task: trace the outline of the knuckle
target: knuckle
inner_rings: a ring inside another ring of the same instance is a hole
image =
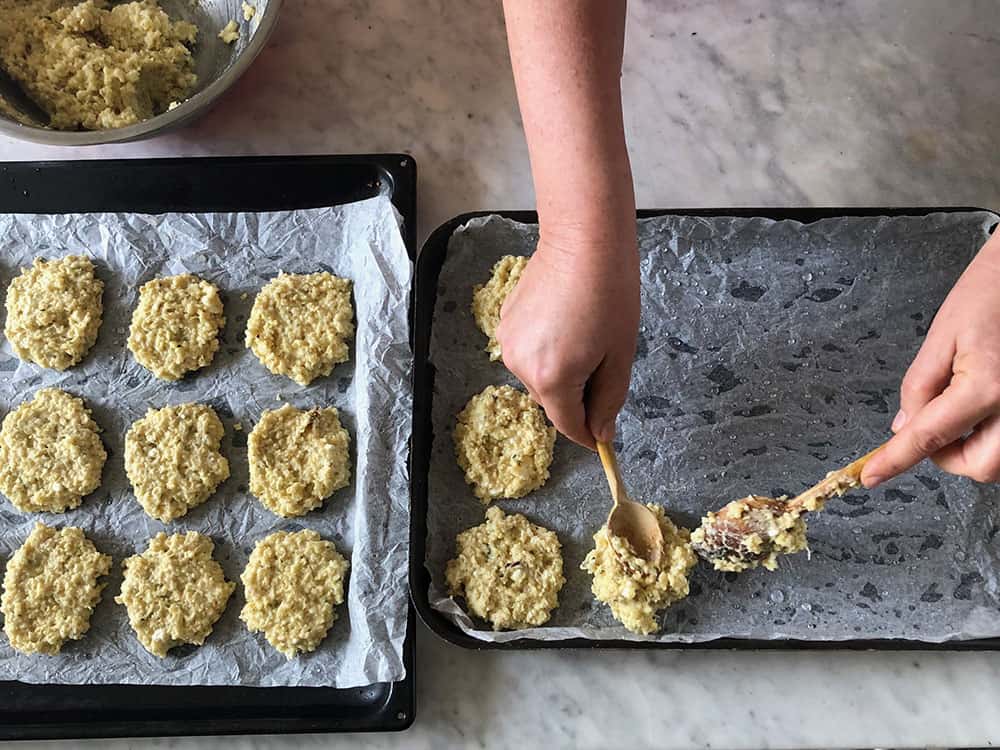
[[[946,446],[948,442],[939,432],[928,429],[920,429],[913,432],[911,438],[911,443],[915,450],[923,456],[928,456],[936,453]]]
[[[547,393],[561,389],[565,381],[565,374],[563,368],[556,363],[549,361],[539,361],[530,369],[529,376],[534,387],[542,393]]]
[[[911,371],[906,374],[900,386],[900,394],[903,401],[919,401],[927,400],[934,395],[929,383],[921,376]]]

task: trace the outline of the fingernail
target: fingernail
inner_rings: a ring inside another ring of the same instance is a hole
[[[905,424],[908,418],[905,412],[901,408],[895,416],[891,425],[891,430],[894,432],[898,432]]]

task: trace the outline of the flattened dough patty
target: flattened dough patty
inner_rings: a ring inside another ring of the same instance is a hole
[[[558,606],[558,594],[565,582],[560,542],[554,532],[531,523],[521,514],[505,515],[499,507],[492,507],[487,510],[485,523],[460,533],[456,540],[457,556],[446,565],[446,578],[451,596],[463,595],[471,613],[492,623],[494,629],[518,629],[541,625],[549,619],[551,611]]]
[[[251,492],[272,512],[285,517],[300,516],[318,507],[337,490],[349,485],[350,476],[349,435],[341,425],[336,407],[320,408],[303,411],[287,404],[279,409],[265,412],[247,439]]]
[[[606,525],[594,535],[595,547],[587,556],[580,567],[593,575],[592,592],[597,599],[609,605],[614,616],[630,631],[647,635],[658,630],[657,613],[689,594],[688,576],[698,560],[690,544],[690,534],[687,529],[676,527],[658,505],[648,504],[648,508],[656,514],[663,534],[664,544],[662,557],[658,565],[654,565],[637,555],[628,540],[610,534]]]
[[[138,305],[133,314],[128,344],[137,361],[161,379],[173,381],[210,364],[219,346],[219,332],[225,324],[222,302],[217,289],[214,285],[191,274],[155,279],[141,286]]]
[[[46,367],[62,371],[80,362],[96,341],[103,314],[102,298],[103,282],[95,277],[93,262],[82,256],[69,256],[62,259],[50,261],[36,259],[30,269],[25,269],[10,284],[6,300],[7,318],[5,325],[5,334],[19,358]]]
[[[100,553],[79,528],[69,527],[58,530],[37,522],[32,532],[8,563],[3,582],[4,589],[0,606],[5,619],[4,630],[13,648],[25,654],[41,653],[53,655],[58,653],[65,642],[81,638],[89,629],[91,616],[100,599],[104,584],[98,580],[110,572],[112,557]]]
[[[519,498],[542,486],[548,478],[556,435],[555,428],[548,426],[542,409],[525,393],[507,385],[488,387],[471,399],[458,417],[454,435],[457,460],[474,492],[485,504],[499,498]]]
[[[223,425],[212,408],[203,404],[191,403],[157,409],[150,409],[144,417],[133,424],[126,435],[125,450],[125,468],[138,500],[148,515],[164,522],[173,521],[207,500],[230,474],[229,463],[219,450],[224,433]]]
[[[168,535],[161,532],[150,541],[147,550],[123,561],[124,577],[120,595],[114,600],[126,607],[131,625],[142,645],[152,654],[164,659],[170,649],[181,644],[202,645],[223,613],[236,584],[226,581],[222,568],[213,558],[214,545],[212,539],[196,532]]]
[[[154,0],[112,4],[106,0],[0,0],[0,64],[38,105],[51,116],[51,127],[64,130],[116,128],[134,124],[167,110],[169,103],[185,99],[197,81],[191,50],[198,30],[192,23],[171,20]]]
[[[349,359],[348,343],[354,336],[353,311],[351,300],[352,281],[324,272],[305,275],[281,274],[263,287],[255,299],[246,330],[246,344],[271,373],[288,376],[302,385],[307,385],[317,377],[329,375],[335,365]]]
[[[315,650],[326,635],[338,615],[333,608],[343,603],[345,574],[350,564],[337,552],[333,543],[322,539],[316,531],[305,530],[294,533],[276,532],[258,542],[241,577],[246,593],[246,603],[240,616],[251,632],[263,632],[269,643],[288,658]]]
[[[523,256],[508,256],[503,257],[494,265],[491,278],[485,285],[477,285],[474,290],[472,305],[473,315],[478,327],[488,338],[487,351],[492,361],[498,360],[502,357],[501,347],[495,336],[500,320],[500,312],[506,299],[516,286],[529,258]]]
[[[0,429],[0,491],[20,510],[26,512],[62,512],[79,506],[83,497],[99,488],[103,468],[107,455],[99,436],[100,430],[82,400],[58,389],[50,388],[38,391],[33,400],[22,404],[6,416]]]

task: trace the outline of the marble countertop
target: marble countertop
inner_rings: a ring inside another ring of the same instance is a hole
[[[1000,126],[1000,41],[993,0],[841,0],[837,3],[814,0],[633,0],[624,77],[627,123],[639,204],[650,207],[781,205],[974,205],[1000,209],[1000,165],[995,142]],[[397,736],[165,740],[148,746],[189,748],[394,747],[783,747],[948,746],[1000,744],[1000,654],[635,652],[470,653],[448,646],[421,628],[418,661],[419,704],[415,728]],[[164,156],[409,151],[420,165],[420,237],[454,214],[478,208],[531,208],[534,199],[506,52],[498,1],[298,0],[289,4],[270,45],[248,74],[210,114],[193,126],[146,143],[71,151],[33,146],[0,138],[0,160]],[[110,748],[145,747],[146,742],[102,742]]]

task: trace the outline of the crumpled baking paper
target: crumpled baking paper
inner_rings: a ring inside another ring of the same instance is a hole
[[[620,417],[617,443],[626,484],[635,499],[664,504],[674,521],[694,529],[703,514],[745,494],[793,495],[886,440],[896,408],[899,383],[947,292],[998,221],[990,213],[939,213],[909,218],[836,218],[808,224],[763,219],[668,217],[639,221],[643,307],[638,353],[629,399]],[[458,532],[483,521],[484,512],[456,465],[451,435],[455,417],[467,399],[489,384],[517,383],[501,363],[490,363],[469,308],[474,284],[486,282],[493,264],[504,254],[531,254],[537,240],[537,228],[491,217],[473,220],[453,235],[440,281],[431,347],[436,380],[426,566],[432,574],[430,602],[463,631],[483,640],[591,638],[693,642],[723,638],[830,640],[894,638],[931,642],[1000,636],[1000,490],[944,474],[928,462],[871,492],[856,489],[809,518],[810,553],[781,558],[777,572],[718,573],[702,562],[692,575],[690,596],[663,613],[661,633],[645,637],[628,633],[590,593],[590,575],[579,568],[610,508],[609,492],[597,457],[559,437],[550,479],[540,491],[500,506],[556,531],[563,545],[566,581],[558,608],[544,627],[496,634],[446,595],[443,574]]]
[[[0,678],[39,683],[113,683],[179,685],[310,686],[351,687],[401,679],[407,618],[408,452],[411,406],[407,310],[411,269],[393,206],[385,196],[345,206],[275,213],[24,215],[0,216],[0,281],[5,291],[13,277],[36,257],[91,256],[105,285],[104,320],[96,346],[80,365],[62,374],[19,361],[6,340],[0,350],[0,408],[5,414],[43,387],[56,386],[83,398],[101,427],[108,456],[101,487],[77,509],[63,514],[24,515],[0,497],[0,562],[4,565],[38,520],[52,526],[80,526],[101,551],[114,556],[114,568],[85,638],[67,644],[60,656],[20,655],[0,635]],[[337,607],[338,619],[316,652],[289,661],[237,619],[245,598],[240,584],[205,645],[176,647],[163,661],[145,651],[130,628],[125,608],[112,600],[120,591],[122,559],[143,550],[156,532],[198,531],[212,536],[227,579],[237,582],[255,542],[276,530],[316,529],[351,561],[346,603]],[[350,360],[306,388],[268,372],[243,344],[245,324],[256,292],[280,271],[304,273],[327,270],[353,280],[357,330]],[[195,401],[212,404],[227,428],[222,448],[233,474],[207,502],[167,526],[146,516],[131,492],[123,467],[124,434],[150,408]],[[262,412],[287,402],[299,407],[336,406],[351,437],[352,485],[335,493],[322,508],[294,520],[275,516],[249,494],[246,439]],[[210,366],[174,384],[160,381],[139,365],[124,346],[140,285],[155,277],[191,272],[219,286],[227,319],[218,353]]]

